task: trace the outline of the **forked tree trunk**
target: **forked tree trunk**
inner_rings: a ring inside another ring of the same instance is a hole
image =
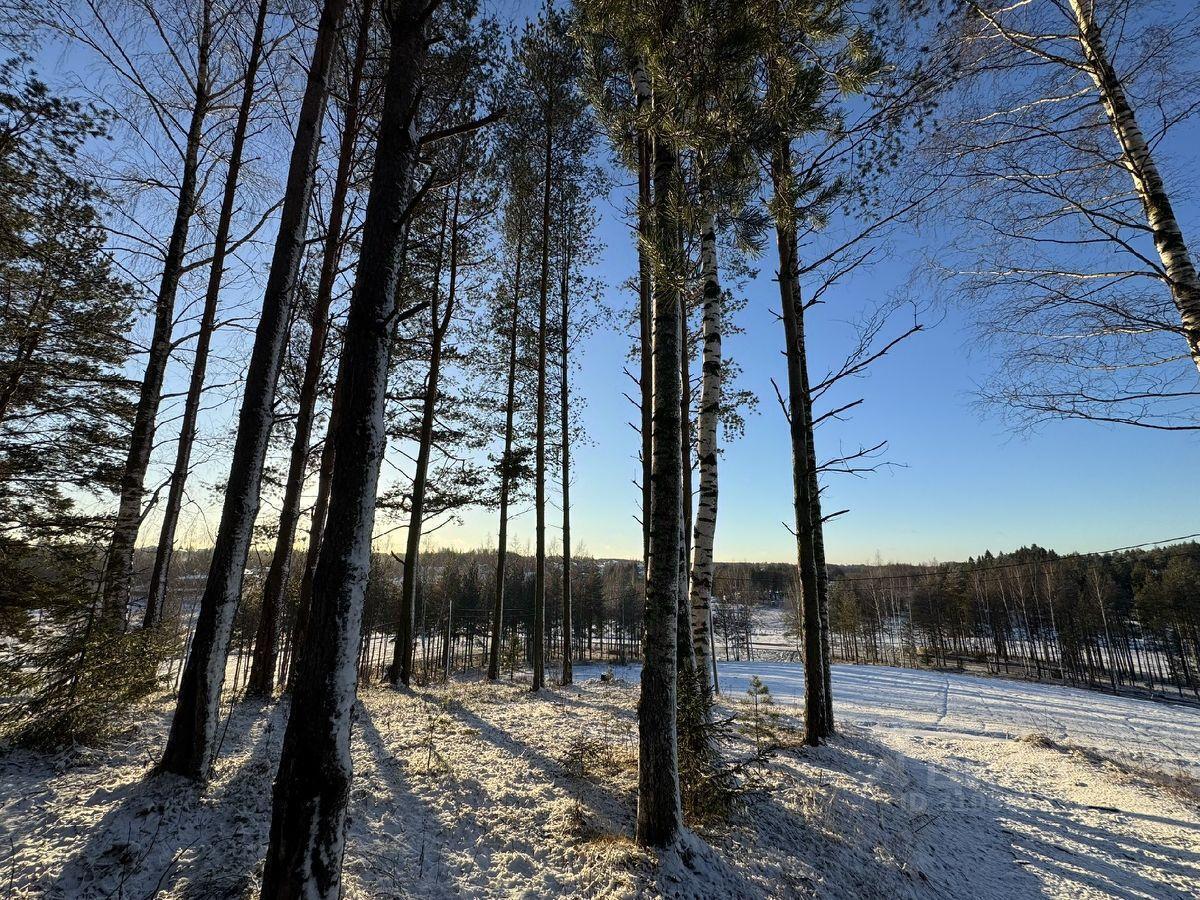
[[[220,697],[224,679],[230,638],[258,508],[263,466],[273,418],[273,403],[304,244],[321,127],[327,94],[327,78],[345,0],[324,0],[292,151],[279,229],[250,360],[220,524],[188,656],[180,682],[177,703],[160,770],[197,779],[206,779],[215,748]]]
[[[410,685],[413,669],[415,611],[418,587],[420,546],[424,522],[424,505],[432,447],[443,341],[452,316],[455,302],[457,259],[457,231],[462,179],[461,160],[450,222],[450,282],[445,311],[441,310],[438,300],[442,270],[444,244],[451,204],[449,200],[444,203],[430,313],[431,354],[423,400],[417,457],[415,462],[406,548],[402,569],[402,583],[393,660],[387,672],[387,679],[394,685]]]
[[[636,840],[644,846],[665,847],[674,841],[682,824],[676,729],[677,708],[676,644],[679,602],[679,568],[683,482],[681,446],[680,309],[678,232],[673,210],[678,198],[678,171],[674,149],[661,134],[654,142],[654,238],[657,251],[654,283],[652,488],[650,518],[649,567],[647,575],[643,633],[643,663],[638,711],[639,731],[639,765]]]
[[[692,645],[696,660],[697,679],[706,708],[711,702],[713,684],[710,669],[713,664],[711,635],[709,627],[713,583],[715,571],[714,544],[718,502],[718,462],[717,441],[722,385],[722,294],[719,282],[716,237],[716,216],[711,214],[706,220],[701,237],[701,275],[703,283],[703,351],[701,395],[698,426],[698,459],[700,474],[698,507],[695,520],[690,602],[692,614]]]
[[[296,416],[294,434],[274,550],[266,578],[247,689],[248,696],[271,697],[278,656],[279,618],[289,577],[296,531],[301,512],[301,501],[310,452],[310,444],[329,327],[329,316],[340,257],[345,207],[358,133],[358,112],[363,71],[369,43],[372,14],[372,0],[365,0],[361,10],[333,189],[315,301],[311,313],[310,338]]]
[[[102,584],[102,617],[104,621],[124,627],[132,582],[134,549],[141,522],[145,478],[153,448],[157,414],[167,365],[170,354],[176,296],[183,269],[191,220],[195,211],[200,149],[204,134],[204,125],[210,102],[211,1],[206,0],[202,5],[202,21],[197,56],[196,84],[184,152],[179,195],[155,304],[155,316],[145,371],[140,387],[128,452],[120,483],[118,509],[106,558]]]
[[[541,268],[539,284],[539,316],[536,415],[535,474],[535,572],[532,657],[533,667],[531,690],[535,692],[544,687],[546,563],[546,509],[546,440],[547,321],[549,282],[549,255],[553,137],[553,112],[551,100],[548,93],[544,119],[545,132],[544,147],[543,195],[541,219]]]
[[[231,143],[229,163],[214,241],[213,254],[198,333],[194,361],[185,402],[175,460],[151,578],[143,621],[143,628],[156,627],[164,616],[167,589],[178,521],[182,506],[206,374],[207,364],[219,301],[233,215],[235,210],[241,163],[262,49],[268,1],[260,0],[245,73],[243,90]]]
[[[573,679],[572,662],[571,532],[570,527],[570,432],[569,409],[569,298],[571,258],[569,209],[565,209],[562,225],[563,233],[563,249],[561,265],[560,381],[561,474],[562,478],[562,613],[563,639],[562,684],[571,684]]]
[[[1070,0],[1088,72],[1097,86],[1102,104],[1121,149],[1123,167],[1128,170],[1145,212],[1149,229],[1159,256],[1194,364],[1200,369],[1200,279],[1155,161],[1120,80],[1109,58],[1100,28],[1095,18],[1094,0]]]
[[[350,746],[351,711],[355,698],[363,597],[369,570],[377,484],[385,442],[384,407],[405,211],[412,194],[412,175],[420,153],[414,125],[426,48],[424,0],[388,0],[391,51],[371,189],[363,230],[361,251],[338,378],[343,387],[344,404],[333,434],[337,459],[326,528],[317,569],[312,611],[312,627],[308,629],[274,788],[272,818],[262,886],[262,897],[334,900],[340,895],[342,859],[345,847],[345,818],[352,777]]]
[[[799,289],[796,231],[791,221],[791,202],[786,209],[777,212],[776,228],[779,260],[778,278],[786,345],[785,355],[788,378],[788,417],[793,459],[794,519],[801,587],[804,636],[806,744],[817,745],[826,737],[825,714],[826,710],[819,593],[814,544],[812,478],[811,411],[807,412],[806,369],[802,304]],[[790,150],[785,144],[776,150],[772,162],[772,174],[777,197],[790,198],[791,183]]]
[[[516,395],[517,349],[524,228],[519,225],[518,229],[509,340],[504,449],[501,461],[501,474],[496,581],[492,615],[492,627],[489,650],[488,679],[494,681],[499,678],[500,646],[503,622],[509,498],[513,474],[513,460],[514,420]]]

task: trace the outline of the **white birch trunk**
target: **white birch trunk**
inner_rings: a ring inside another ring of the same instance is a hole
[[[710,215],[701,236],[701,275],[703,283],[703,349],[701,397],[699,415],[698,451],[700,474],[698,506],[694,524],[693,561],[690,598],[693,646],[696,660],[696,673],[706,704],[712,695],[710,612],[715,566],[713,549],[717,514],[718,483],[717,433],[722,385],[722,297],[718,275],[715,215]]]
[[[1088,72],[1097,86],[1101,101],[1121,149],[1123,166],[1128,170],[1141,203],[1178,312],[1193,362],[1200,370],[1200,279],[1176,218],[1162,179],[1123,86],[1110,61],[1099,26],[1095,21],[1093,0],[1070,0]]]

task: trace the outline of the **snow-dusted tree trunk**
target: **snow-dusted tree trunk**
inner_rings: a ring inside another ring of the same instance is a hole
[[[273,793],[272,819],[262,887],[263,898],[339,898],[342,859],[345,847],[345,818],[352,777],[350,746],[351,714],[356,692],[363,595],[369,571],[377,487],[385,440],[384,406],[406,206],[411,202],[413,173],[420,155],[415,123],[426,45],[424,0],[389,0],[386,5],[391,47],[373,176],[363,230],[360,256],[339,371],[345,401],[333,435],[337,459],[325,533],[317,565],[310,627],[307,631]]]
[[[1146,215],[1148,225],[1174,301],[1181,319],[1182,328],[1193,361],[1200,370],[1200,279],[1155,161],[1121,82],[1108,55],[1101,30],[1096,20],[1094,0],[1070,0],[1088,72],[1097,86],[1102,104],[1121,149],[1122,163],[1129,173]]]
[[[678,624],[682,497],[683,490],[680,356],[681,332],[678,229],[674,211],[679,199],[679,173],[675,152],[665,136],[656,135],[654,149],[654,236],[655,250],[653,362],[653,436],[649,552],[643,633],[643,663],[638,711],[639,731],[639,774],[636,838],[641,845],[665,847],[676,838],[682,823],[678,772],[676,643]]]
[[[311,605],[316,566],[322,541],[332,482],[335,451],[331,436],[335,431],[341,408],[341,391],[335,386],[317,480],[317,490],[312,508],[305,561],[297,601],[296,616],[291,639],[291,658],[289,662],[287,678],[289,688],[294,684],[297,666],[300,662],[299,649],[303,646]]]
[[[128,454],[120,482],[118,509],[106,558],[102,586],[102,610],[105,621],[124,626],[132,581],[134,548],[141,523],[145,478],[153,448],[157,413],[170,352],[176,296],[183,269],[191,220],[195,211],[200,150],[206,118],[211,102],[211,91],[209,65],[212,35],[212,5],[206,0],[201,7],[202,19],[197,54],[194,93],[183,158],[178,200],[155,303],[154,324],[134,418]]]
[[[546,465],[547,322],[550,268],[549,253],[553,159],[553,103],[548,89],[544,118],[543,198],[541,216],[541,268],[539,282],[538,366],[537,371],[535,465],[535,575],[532,647],[532,691],[539,691],[544,685],[546,568]]]
[[[240,595],[258,505],[264,460],[273,419],[273,402],[303,250],[321,127],[328,89],[327,79],[345,0],[324,0],[296,131],[278,232],[250,362],[219,528],[188,656],[181,679],[177,703],[160,770],[199,779],[206,778],[215,748],[219,706],[233,620]]]
[[[813,511],[815,507],[812,491],[815,480],[811,414],[807,382],[802,300],[800,296],[796,230],[791,218],[791,172],[790,149],[785,142],[775,151],[772,163],[772,175],[778,203],[787,199],[787,208],[776,210],[776,231],[779,263],[778,280],[786,344],[785,353],[788,380],[787,408],[793,460],[794,520],[801,588],[804,637],[806,743],[817,745],[826,737],[825,677],[823,663],[820,604],[814,537]]]
[[[500,645],[503,622],[507,545],[508,511],[513,472],[513,459],[514,423],[516,398],[517,350],[521,289],[521,266],[523,253],[524,225],[518,222],[515,266],[509,339],[504,448],[501,460],[501,485],[500,489],[497,564],[489,653],[488,678],[493,681],[499,678]]]
[[[563,635],[562,684],[572,684],[572,610],[571,577],[570,478],[569,359],[569,302],[571,255],[570,251],[571,229],[570,211],[567,207],[561,226],[563,230],[560,281],[561,306],[560,321],[560,410],[562,501],[562,617]]]
[[[274,550],[264,585],[259,624],[257,629],[247,691],[252,696],[269,697],[273,691],[278,652],[279,617],[290,572],[294,540],[301,512],[301,504],[329,325],[329,315],[339,263],[345,208],[358,133],[359,96],[369,41],[372,10],[371,0],[365,0],[361,10],[350,82],[347,93],[338,160],[331,199],[318,284],[311,315],[310,337],[295,422],[295,428]]]
[[[460,162],[452,208],[449,199],[444,205],[430,311],[431,353],[422,406],[422,413],[410,504],[410,513],[402,571],[402,583],[393,658],[386,677],[391,683],[409,685],[413,671],[414,630],[420,547],[424,523],[424,509],[429,467],[433,446],[433,433],[437,404],[443,343],[450,324],[456,299],[457,239],[458,220],[463,174]],[[444,237],[448,226],[450,235],[450,284],[444,313],[438,299],[442,269]]]
[[[710,702],[713,687],[710,669],[712,662],[712,642],[709,626],[714,573],[714,544],[718,502],[718,451],[717,438],[722,386],[722,294],[719,281],[716,235],[716,215],[708,215],[701,236],[701,272],[703,296],[703,348],[701,394],[698,427],[699,496],[694,528],[693,557],[690,597],[692,628],[691,638],[696,660],[697,679],[706,704]]]
[[[198,332],[195,356],[184,407],[176,453],[147,599],[143,622],[144,629],[156,626],[164,614],[168,580],[179,516],[181,511],[197,424],[228,248],[231,225],[236,203],[241,163],[255,89],[255,83],[261,55],[268,4],[267,0],[260,0],[244,78],[243,89],[230,148],[230,155],[217,226],[214,236],[213,253]]]

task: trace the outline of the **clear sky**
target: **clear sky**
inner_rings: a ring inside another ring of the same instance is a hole
[[[974,390],[997,361],[973,339],[968,312],[951,306],[922,317],[933,326],[896,348],[863,378],[838,388],[837,402],[864,399],[849,423],[832,422],[818,429],[818,452],[824,459],[887,439],[889,467],[865,477],[831,475],[823,497],[825,511],[851,510],[827,526],[827,553],[831,562],[950,560],[1037,543],[1063,552],[1097,550],[1200,532],[1194,474],[1200,453],[1200,436],[1084,422],[1051,422],[1032,434],[1010,432],[995,411],[979,408]],[[748,419],[743,439],[725,448],[720,464],[720,499],[715,551],[719,560],[795,560],[795,543],[782,523],[791,520],[790,448],[786,424],[770,383],[785,381],[772,244],[768,246],[757,278],[740,292],[750,301],[739,319],[745,333],[726,338],[724,349],[744,367],[741,384],[759,395],[759,412]],[[621,371],[629,343],[624,333],[596,333],[584,355],[577,388],[587,399],[585,419],[593,443],[575,450],[572,527],[577,540],[596,556],[639,556],[637,436],[628,424],[636,412],[622,394],[630,384]],[[810,312],[808,347],[814,376],[844,359],[851,333],[845,324],[919,275],[921,253],[934,250],[945,235],[900,235],[886,261],[832,291],[826,304]],[[608,304],[621,309],[631,301],[619,288],[636,266],[632,236],[621,217],[626,204],[620,189],[602,208],[601,237],[607,247],[596,273],[608,286]],[[1194,151],[1186,145],[1198,134],[1192,130],[1158,147],[1161,165],[1181,196],[1193,173]],[[441,541],[460,546],[489,545],[496,529],[493,513],[468,513],[461,528]],[[1175,208],[1193,241],[1200,240],[1196,203],[1187,198]],[[495,13],[516,18],[541,4],[519,0],[493,0]],[[514,522],[518,540],[531,539],[531,515]]]
[[[887,459],[896,465],[865,477],[830,475],[824,499],[825,510],[851,509],[827,527],[828,556],[834,562],[948,560],[1035,543],[1064,551],[1102,549],[1198,531],[1195,491],[1190,489],[1200,441],[1193,436],[1079,422],[1054,422],[1031,434],[1010,434],[997,416],[977,406],[973,389],[993,360],[974,342],[965,313],[950,308],[924,318],[936,324],[897,347],[865,377],[839,388],[838,401],[865,399],[848,423],[832,422],[818,430],[818,450],[823,458],[888,439]],[[744,367],[741,383],[760,396],[758,413],[749,417],[743,439],[726,447],[720,463],[720,494],[716,550],[719,560],[794,560],[794,542],[782,523],[791,520],[790,448],[787,428],[769,380],[785,381],[772,245],[755,280],[742,290],[749,303],[739,319],[745,333],[726,338],[724,349]],[[627,424],[636,412],[622,393],[629,383],[622,372],[629,339],[622,333],[604,330],[594,336],[583,357],[577,388],[587,400],[585,419],[592,442],[577,449],[572,489],[574,534],[587,550],[600,557],[639,555],[637,434]],[[825,305],[810,312],[809,346],[814,374],[825,371],[844,357],[851,331],[845,324],[867,305],[909,280],[916,244],[834,291]],[[630,303],[619,287],[636,265],[632,238],[621,218],[622,202],[616,198],[605,206],[601,232],[607,247],[597,272],[609,286],[611,306]],[[441,542],[461,546],[485,545],[496,532],[493,513],[467,513],[463,526]],[[514,522],[519,541],[531,537],[530,515]],[[913,321],[898,318],[896,332]]]
[[[1036,543],[1063,551],[1103,549],[1200,531],[1194,476],[1200,437],[1078,422],[1051,422],[1034,434],[1010,434],[995,413],[978,408],[972,391],[996,361],[972,342],[966,312],[948,307],[923,317],[932,327],[897,348],[864,378],[840,388],[837,403],[864,398],[849,423],[832,422],[818,431],[818,451],[825,458],[886,439],[891,467],[863,478],[831,475],[824,498],[825,510],[851,510],[827,527],[828,557],[833,562],[949,560]],[[720,466],[720,501],[715,552],[720,560],[794,560],[794,545],[782,522],[791,520],[790,450],[786,425],[771,388],[771,377],[783,382],[782,336],[774,278],[774,247],[769,245],[757,277],[740,290],[749,303],[738,320],[745,332],[726,338],[725,349],[744,369],[740,384],[761,398],[741,440],[725,447]],[[629,424],[637,412],[623,394],[632,385],[622,372],[629,343],[615,315],[612,329],[597,331],[581,354],[576,392],[586,400],[585,423],[590,442],[574,449],[573,524],[576,548],[604,557],[639,555],[637,436]],[[910,281],[923,253],[936,248],[940,236],[903,235],[883,262],[835,289],[809,317],[810,369],[818,376],[843,358],[851,333],[845,323]],[[592,274],[605,283],[608,306],[624,311],[632,300],[620,287],[636,267],[633,238],[624,219],[627,191],[620,186],[601,203],[600,239],[607,246]],[[198,448],[199,466],[181,534],[185,545],[207,544],[218,517],[214,487],[225,477],[228,445],[210,441]],[[430,546],[491,547],[497,529],[494,511],[466,510],[461,526],[445,526],[427,539]],[[252,270],[230,283],[225,302],[244,316],[253,316],[262,291]],[[234,420],[240,391],[230,387],[204,416],[207,435],[226,433]],[[160,478],[174,450],[175,414],[163,414],[155,460]],[[1168,176],[1182,177],[1192,154],[1175,145],[1160,147]],[[219,375],[236,375],[243,336],[221,340],[226,362],[215,369]],[[532,513],[520,508],[512,526],[517,546],[532,542]],[[1195,202],[1177,205],[1188,235],[1200,241]],[[497,0],[492,9],[512,19],[534,4]],[[180,389],[187,376],[184,361],[172,360],[167,390]],[[78,62],[68,55],[55,58],[49,68],[75,70]],[[152,545],[158,533],[153,513],[140,539]],[[275,510],[268,496],[260,518],[268,520]],[[402,541],[403,530],[391,532],[383,543]]]

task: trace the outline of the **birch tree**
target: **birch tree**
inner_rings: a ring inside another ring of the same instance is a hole
[[[976,312],[981,340],[1000,351],[1001,362],[984,382],[983,397],[1012,414],[1014,423],[1027,427],[1051,418],[1078,418],[1165,430],[1195,430],[1200,291],[1185,212],[1175,195],[1186,172],[1177,170],[1200,93],[1200,76],[1190,52],[1198,35],[1194,15],[1166,4],[1142,4],[1119,0],[1062,0],[1011,5],[971,1],[953,5],[957,15],[942,18],[934,51],[953,63],[953,70],[929,72],[928,79],[939,94],[938,131],[926,147],[925,163],[951,180],[953,201],[945,207],[962,227],[938,263],[950,289],[964,296]]]

